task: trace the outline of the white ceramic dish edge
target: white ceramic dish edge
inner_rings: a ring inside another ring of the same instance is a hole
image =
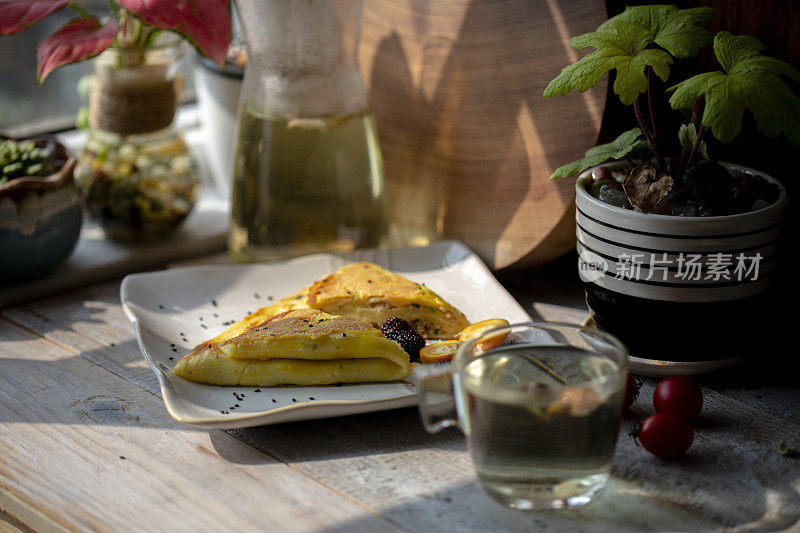
[[[162,363],[156,361],[143,340],[142,326],[134,311],[127,304],[129,297],[129,287],[134,276],[138,277],[163,275],[164,271],[126,276],[121,285],[120,294],[123,309],[133,325],[139,347],[147,364],[156,375],[167,412],[176,420],[187,425],[210,428],[229,428],[246,427],[292,421],[339,416],[371,412],[416,405],[416,392],[384,399],[348,400],[327,400],[310,403],[301,403],[274,408],[267,411],[218,417],[194,417],[186,415],[180,405],[181,397],[175,390],[169,377],[170,369]],[[497,281],[483,262],[463,244],[457,241],[440,241],[430,246],[435,250],[440,248],[443,256],[455,254],[462,261],[472,256],[485,279],[508,298],[509,304],[513,302],[515,316],[530,318],[528,314]],[[358,251],[340,257],[346,261],[369,260],[369,255],[376,251]],[[196,266],[180,269],[185,271],[211,268],[207,266]],[[318,256],[328,256],[333,254],[318,254]],[[300,259],[308,259],[316,256],[308,256]],[[232,268],[228,265],[219,268]]]

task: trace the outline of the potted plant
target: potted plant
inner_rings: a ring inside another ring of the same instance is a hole
[[[752,115],[759,130],[769,136],[785,135],[792,143],[800,143],[800,99],[783,79],[800,80],[800,72],[788,64],[761,54],[764,45],[752,37],[720,32],[714,37],[697,23],[712,19],[711,8],[679,9],[671,5],[633,6],[602,24],[597,31],[572,38],[570,44],[574,49],[597,48],[561,72],[543,92],[548,97],[593,87],[606,71],[617,71],[613,89],[624,105],[631,105],[639,126],[620,135],[615,141],[587,150],[585,158],[556,169],[551,178],[580,175],[576,183],[579,267],[592,316],[597,326],[619,336],[638,357],[671,361],[703,361],[735,358],[753,348],[766,315],[760,306],[773,279],[780,227],[787,199],[784,187],[774,178],[752,169],[714,160],[713,142],[729,143],[739,134],[745,109]],[[671,109],[685,113],[686,122],[676,131],[665,131],[655,120],[656,91],[653,77],[668,83],[672,63],[692,56],[711,41],[721,70],[705,72],[666,87]]]
[[[197,196],[197,179],[191,157],[180,133],[173,124],[181,81],[178,64],[183,54],[183,36],[202,54],[222,64],[230,39],[230,18],[227,0],[190,0],[179,2],[167,0],[110,0],[110,16],[102,21],[89,13],[75,0],[1,0],[0,5],[0,34],[16,34],[60,9],[72,9],[78,15],[38,46],[38,77],[40,84],[52,70],[61,66],[97,56],[90,84],[88,116],[84,117],[90,129],[86,146],[78,157],[75,173],[87,210],[111,238],[126,241],[155,240],[165,237],[189,214]]]
[[[49,136],[19,140],[0,135],[0,258],[0,284],[27,280],[43,274],[60,264],[70,255],[78,239],[82,223],[82,213],[79,195],[73,180],[75,160],[61,143]]]

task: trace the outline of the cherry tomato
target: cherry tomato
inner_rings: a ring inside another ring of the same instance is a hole
[[[686,419],[690,420],[698,415],[702,409],[703,401],[702,390],[689,376],[677,375],[665,378],[656,386],[653,397],[653,403],[655,410],[659,413],[672,413]]]
[[[640,386],[633,377],[632,374],[628,373],[627,378],[625,393],[623,403],[623,411],[629,409],[637,398],[639,393]]]
[[[658,413],[647,418],[642,424],[639,434],[639,441],[646,450],[661,459],[674,458],[684,453],[692,445],[694,434],[693,429],[687,420],[671,413]]]

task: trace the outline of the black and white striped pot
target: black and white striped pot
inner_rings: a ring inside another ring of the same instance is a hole
[[[779,198],[775,203],[758,211],[730,216],[687,217],[647,214],[610,205],[591,196],[584,187],[591,176],[591,170],[582,174],[576,184],[577,250],[579,254],[579,271],[586,292],[587,302],[596,325],[620,338],[637,357],[656,360],[679,361],[727,360],[744,355],[754,348],[735,331],[736,324],[745,321],[756,331],[766,293],[773,281],[782,221],[787,199],[784,187],[772,177],[739,165],[723,164],[731,171],[758,174],[780,188]]]

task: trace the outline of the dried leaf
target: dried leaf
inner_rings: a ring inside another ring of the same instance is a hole
[[[674,185],[674,181],[672,177],[665,174],[659,175],[656,169],[651,166],[645,166],[633,168],[623,182],[623,188],[631,204],[639,211],[646,213],[653,213],[659,203],[670,191]]]
[[[17,33],[44,19],[52,13],[66,6],[70,0],[0,0],[0,35],[7,35]]]
[[[64,65],[80,61],[96,56],[104,50],[113,42],[118,30],[116,18],[103,25],[97,18],[85,17],[72,20],[41,43],[37,49],[38,67],[38,80],[40,84],[53,69]]]
[[[231,23],[227,0],[183,0],[178,2],[174,0],[118,0],[119,4],[133,13],[144,22],[158,29],[174,31],[184,36],[203,54],[215,60],[218,64],[223,65],[231,37]]]

